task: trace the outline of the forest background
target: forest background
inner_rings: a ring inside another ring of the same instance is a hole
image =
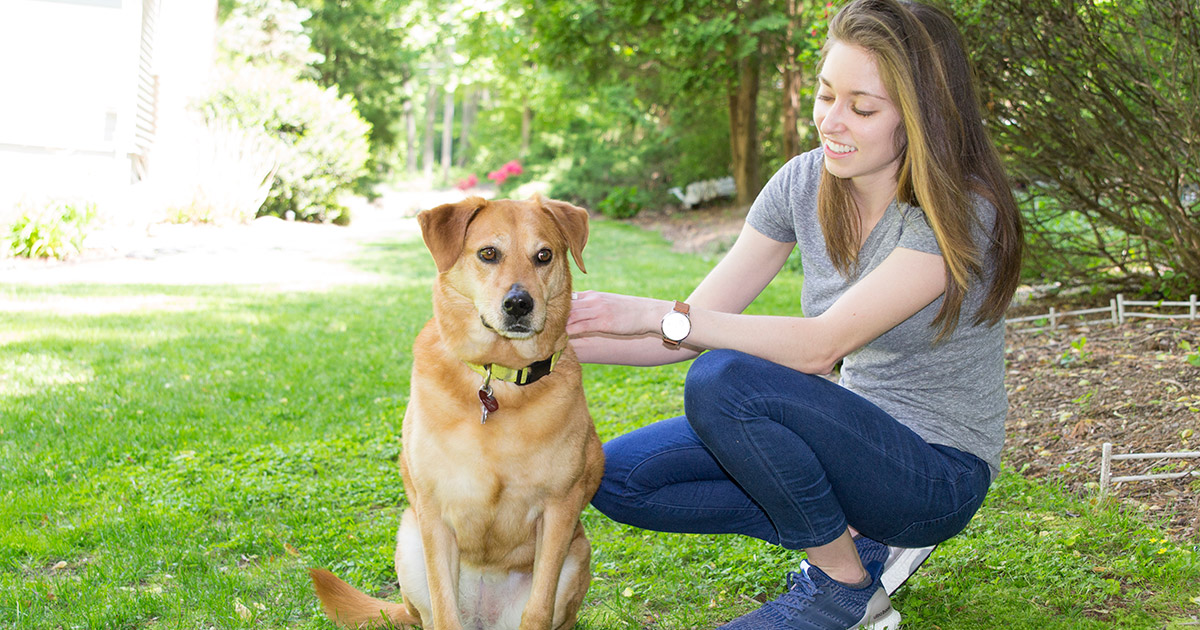
[[[418,178],[440,185],[492,186],[501,194],[526,193],[533,188],[617,218],[679,203],[669,189],[731,176],[736,184],[735,206],[747,207],[769,176],[789,158],[817,145],[810,114],[817,55],[836,3],[799,0],[603,0],[220,0],[222,65],[228,79],[205,106],[210,123],[245,127],[291,138],[296,159],[308,163],[290,176],[282,164],[259,214],[297,213],[301,219],[349,221],[335,194],[350,182],[367,195],[378,182]],[[1101,0],[945,0],[944,5],[959,21],[982,88],[982,112],[1009,168],[1028,226],[1027,282],[1085,286],[1098,293],[1122,290],[1172,300],[1200,289],[1200,66],[1200,5],[1191,0],[1109,2]],[[301,87],[314,83],[337,94],[342,108],[331,107]]]

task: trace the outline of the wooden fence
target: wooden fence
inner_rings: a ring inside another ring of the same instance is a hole
[[[1134,481],[1178,479],[1190,476],[1200,477],[1200,470],[1192,470],[1180,472],[1171,472],[1147,473],[1138,475],[1112,476],[1112,463],[1116,461],[1129,460],[1157,460],[1153,465],[1160,465],[1167,460],[1174,459],[1200,458],[1200,452],[1177,452],[1112,454],[1113,445],[1106,441],[1102,447],[1102,455],[1099,485],[1100,496],[1106,495],[1111,484]]]
[[[1170,319],[1186,319],[1195,320],[1200,318],[1200,301],[1195,293],[1190,296],[1189,301],[1141,301],[1127,300],[1119,293],[1110,303],[1109,307],[1103,307],[1070,311],[1058,311],[1053,307],[1045,314],[1006,319],[1006,324],[1013,330],[1019,332],[1035,332],[1069,327],[1063,320],[1070,320],[1073,325],[1111,324],[1118,325],[1135,318]],[[1130,307],[1137,308],[1151,307],[1169,312],[1156,312],[1130,311]],[[1085,319],[1100,314],[1106,315],[1099,318]]]

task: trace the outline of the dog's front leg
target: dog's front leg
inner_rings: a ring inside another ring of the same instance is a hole
[[[549,630],[552,625],[559,579],[572,541],[579,525],[579,515],[583,505],[582,492],[574,491],[562,500],[548,504],[538,524],[534,565],[530,597],[522,616],[520,630]]]
[[[436,509],[425,509],[424,502],[414,498],[413,506],[416,511],[423,547],[432,613],[430,630],[462,630],[458,607],[459,555],[456,537]]]

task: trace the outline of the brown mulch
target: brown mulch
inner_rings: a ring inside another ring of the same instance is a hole
[[[1007,346],[1009,413],[1004,461],[1026,476],[1059,483],[1077,496],[1093,498],[1098,495],[1102,443],[1112,442],[1114,454],[1200,451],[1200,369],[1187,359],[1200,353],[1200,321],[1135,319],[1118,326],[1103,324],[1044,332],[1009,332]],[[1200,539],[1200,475],[1181,479],[1129,482],[1109,486],[1109,495],[1148,520],[1165,524],[1168,534],[1180,541]],[[641,214],[631,222],[661,232],[677,250],[713,254],[726,250],[740,231],[746,209],[713,207],[694,210],[669,210]],[[1200,458],[1164,460],[1134,460],[1113,463],[1112,476],[1140,475],[1152,472],[1200,471]],[[1060,312],[1107,304],[1107,298],[1084,304],[1041,298],[1022,306],[1013,316],[1046,313],[1052,305]]]
[[[1098,493],[1102,444],[1112,442],[1114,454],[1200,451],[1200,369],[1187,359],[1200,356],[1200,321],[1135,319],[1118,326],[1104,324],[1046,333],[1008,333],[1008,386],[1010,403],[1004,461],[1027,476],[1059,482],[1079,495],[1094,496]],[[1181,479],[1128,482],[1110,486],[1112,496],[1153,519],[1169,521],[1168,533],[1181,540],[1197,540],[1200,523],[1200,475]],[[1200,471],[1200,458],[1115,461],[1111,475],[1122,476],[1162,472]]]

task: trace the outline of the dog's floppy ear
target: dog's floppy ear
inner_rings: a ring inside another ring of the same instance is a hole
[[[478,197],[468,197],[462,201],[451,204],[446,204],[418,213],[417,217],[425,244],[433,256],[438,272],[444,272],[453,266],[462,252],[468,225],[478,211],[488,203],[485,199]]]
[[[582,251],[587,242],[588,234],[588,212],[584,209],[562,201],[547,199],[538,194],[533,198],[549,213],[559,230],[565,237],[574,260],[581,272],[586,273],[582,257]]]

